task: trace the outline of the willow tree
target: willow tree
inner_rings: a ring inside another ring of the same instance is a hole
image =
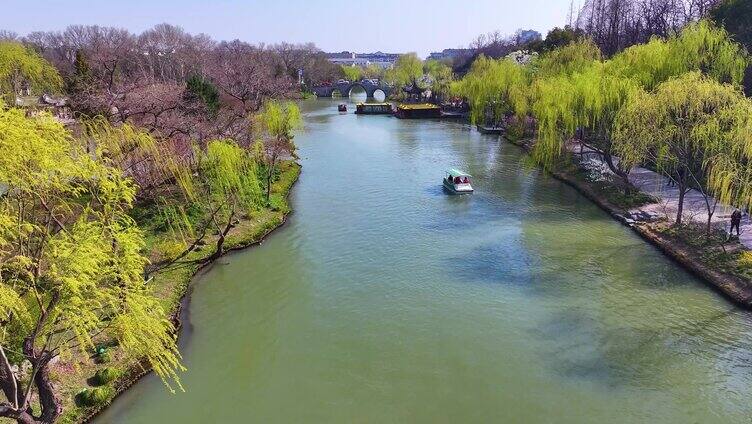
[[[650,90],[664,81],[691,71],[698,71],[718,81],[738,85],[741,81],[747,59],[746,52],[731,40],[726,32],[706,22],[701,22],[689,26],[666,40],[654,39],[649,43],[630,48],[607,61],[601,61],[590,42],[584,40],[542,56],[536,64],[536,79],[533,85],[533,114],[539,123],[539,139],[533,155],[542,163],[550,163],[559,157],[564,148],[564,143],[578,132],[583,143],[600,153],[613,173],[621,178],[625,189],[629,189],[628,177],[629,165],[614,160],[611,150],[615,116],[635,92],[641,89]]]
[[[182,154],[165,140],[159,142],[148,131],[126,124],[114,126],[102,119],[84,121],[87,135],[92,143],[97,146],[97,155],[107,159],[132,178],[139,185],[139,189],[149,191],[149,196],[140,198],[141,203],[155,205],[167,227],[163,229],[172,233],[175,251],[160,260],[148,265],[145,272],[147,276],[160,270],[184,263],[184,259],[212,234],[217,236],[214,254],[206,260],[212,260],[222,254],[226,237],[239,217],[251,214],[261,207],[262,192],[258,176],[259,168],[254,153],[229,139],[212,140],[205,145],[195,143],[192,149]]]
[[[590,66],[593,62],[602,60],[601,51],[593,41],[587,38],[583,38],[572,43],[546,53],[537,57],[532,64],[536,78],[541,78],[563,76],[568,76],[581,71]]]
[[[451,67],[443,62],[435,60],[427,60],[424,64],[424,72],[429,78],[431,82],[430,88],[432,97],[437,101],[441,101],[445,95],[449,93],[454,77]]]
[[[618,165],[612,158],[610,136],[614,116],[636,87],[630,80],[607,73],[597,48],[590,40],[582,40],[543,55],[536,64],[536,76],[531,87],[531,111],[538,124],[538,137],[533,153],[534,159],[544,165],[550,165],[556,162],[564,150],[566,141],[579,135],[579,141],[601,155],[613,172],[623,180],[624,186],[628,191],[627,171]]]
[[[655,38],[645,44],[633,46],[614,56],[607,64],[608,73],[633,79],[647,90],[651,90],[661,83],[687,72],[698,71],[722,83],[737,85],[741,84],[748,61],[748,54],[744,48],[733,40],[725,30],[707,21],[702,21],[688,25],[680,32],[665,39]]]
[[[147,260],[141,253],[144,243],[142,232],[128,215],[137,189],[121,172],[100,156],[87,154],[83,145],[49,115],[28,119],[22,110],[0,108],[0,180],[4,184],[0,202],[0,386],[6,399],[0,402],[0,416],[24,423],[52,423],[62,414],[62,403],[53,380],[52,361],[59,357],[69,358],[79,352],[87,357],[97,341],[106,338],[115,339],[127,356],[134,359],[146,358],[161,378],[179,383],[177,373],[182,368],[174,337],[174,328],[142,277]],[[31,363],[31,378],[22,380],[10,367],[25,360]]]
[[[346,66],[342,65],[341,67],[345,77],[349,81],[357,81],[361,79],[363,75],[363,69],[357,66]]]
[[[25,87],[36,92],[46,91],[51,92],[57,92],[62,89],[63,81],[55,68],[37,53],[19,43],[11,41],[0,41],[0,92],[11,101],[15,100],[14,96],[20,94]]]
[[[302,128],[303,122],[300,110],[294,102],[282,102],[274,100],[266,101],[264,106],[254,119],[258,125],[261,146],[264,153],[263,158],[265,169],[265,176],[266,202],[269,202],[272,185],[278,162],[286,157],[296,158],[296,147],[293,140],[295,131]]]
[[[399,56],[395,63],[393,68],[387,71],[384,78],[390,83],[398,87],[405,86],[412,84],[417,84],[418,80],[423,76],[423,63],[418,57],[416,53],[409,53]]]
[[[675,221],[677,225],[682,224],[682,219],[685,194],[693,187],[711,191],[705,195],[708,209],[707,232],[711,231],[711,220],[714,208],[710,202],[711,196],[717,193],[724,194],[723,187],[716,185],[725,178],[727,169],[723,166],[717,167],[720,158],[741,147],[737,145],[741,137],[747,138],[746,146],[752,144],[749,115],[752,110],[749,106],[749,102],[736,87],[722,84],[697,72],[692,72],[661,84],[652,92],[642,92],[631,99],[620,112],[617,117],[614,136],[615,150],[627,166],[652,164],[675,181],[679,191],[678,205]],[[750,173],[750,163],[744,160],[744,173]],[[727,188],[726,198],[730,199]]]
[[[204,207],[207,221],[212,224],[217,234],[216,244],[214,254],[208,259],[213,260],[222,255],[226,237],[239,216],[251,213],[260,207],[262,194],[258,178],[257,165],[251,152],[240,147],[233,140],[215,140],[209,142],[205,150],[197,150],[196,155],[197,164],[191,186],[183,186],[191,199]]]
[[[495,122],[513,115],[523,118],[528,114],[528,90],[530,82],[530,75],[528,69],[510,60],[495,60],[482,55],[474,61],[470,70],[463,79],[452,84],[452,92],[467,99],[470,106],[470,118],[473,123],[477,123],[490,117]]]

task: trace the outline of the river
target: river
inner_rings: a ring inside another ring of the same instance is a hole
[[[188,370],[183,377],[186,393],[170,394],[153,374],[134,386],[97,419],[98,423],[446,423],[452,422],[587,423],[747,423],[752,412],[752,315],[739,310],[573,190],[530,166],[520,149],[455,122],[407,121],[385,116],[338,114],[335,100],[302,101],[307,128],[296,138],[304,171],[290,198],[294,212],[287,223],[260,246],[226,256],[196,278],[181,347]],[[440,187],[444,169],[455,166],[474,175],[475,194],[449,197]]]

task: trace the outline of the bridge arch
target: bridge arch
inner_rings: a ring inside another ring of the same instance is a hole
[[[355,82],[355,83],[350,84],[346,91],[348,97],[352,97],[352,91],[357,88],[361,88],[366,95],[366,97],[372,97],[370,92],[369,91],[366,86],[359,82]]]

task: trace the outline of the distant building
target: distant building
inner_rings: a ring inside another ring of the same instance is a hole
[[[538,41],[542,40],[542,35],[538,31],[532,30],[524,30],[520,29],[515,33],[514,40],[518,45],[526,44],[531,42]]]
[[[366,67],[370,65],[375,65],[385,69],[392,68],[400,55],[398,54],[378,52],[372,53],[354,53],[347,51],[336,53],[326,53],[328,60],[333,63],[345,66],[355,66]]]
[[[453,60],[459,57],[465,57],[471,55],[472,53],[471,49],[458,48],[460,49],[445,49],[440,52],[431,52],[428,57],[428,59],[435,60]]]

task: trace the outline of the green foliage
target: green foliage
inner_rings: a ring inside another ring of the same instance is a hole
[[[349,81],[359,81],[363,76],[363,71],[361,67],[355,66],[342,66],[342,70],[345,76],[345,79]]]
[[[301,129],[303,124],[302,115],[297,105],[293,102],[285,102],[272,100],[266,102],[260,112],[256,117],[256,122],[259,123],[262,134],[275,139],[285,139],[292,140],[295,131]]]
[[[423,63],[418,57],[416,53],[409,53],[400,56],[395,63],[394,67],[386,72],[385,79],[390,83],[398,87],[406,86],[417,82],[423,75]]]
[[[216,116],[220,108],[220,102],[219,93],[216,87],[212,83],[198,75],[193,75],[186,81],[186,97],[190,100],[198,100],[202,102],[210,116]]]
[[[449,93],[451,85],[454,79],[454,76],[451,67],[444,62],[435,60],[427,60],[424,64],[424,73],[430,77],[431,83],[431,90],[434,95],[442,96]]]
[[[109,351],[105,351],[101,353],[96,354],[95,361],[100,364],[103,364],[111,362],[112,358],[112,356]]]
[[[263,150],[263,158],[266,169],[266,201],[269,202],[271,191],[272,178],[275,172],[275,168],[278,161],[282,156],[287,155],[293,158],[297,158],[295,145],[293,141],[295,131],[302,128],[303,122],[302,115],[297,105],[292,102],[268,101],[255,118],[258,124],[261,141],[259,150]]]
[[[534,73],[537,78],[542,78],[560,76],[569,76],[588,67],[594,62],[600,60],[602,55],[600,50],[596,44],[590,39],[581,39],[577,41],[539,56],[533,63]]]
[[[0,41],[0,95],[5,95],[13,100],[13,95],[20,92],[26,84],[33,92],[48,92],[55,93],[61,90],[63,81],[55,68],[37,53],[19,43],[11,41]]]
[[[506,115],[516,114],[521,117],[526,116],[528,111],[528,92],[530,81],[529,70],[512,61],[504,59],[496,60],[481,55],[473,64],[470,71],[463,79],[452,84],[452,93],[467,99],[471,107],[471,119],[473,123],[479,123],[489,118],[496,122]]]
[[[744,270],[749,272],[752,271],[752,251],[743,251],[739,256],[737,260],[738,266]]]
[[[698,71],[720,82],[737,85],[741,83],[749,59],[745,50],[731,39],[726,31],[706,21],[702,21],[688,26],[679,33],[667,39],[654,38],[648,43],[631,47],[618,54],[605,64],[610,74],[633,79],[646,89],[651,90],[661,83],[687,72]]]
[[[684,184],[692,184],[703,188],[726,202],[733,204],[745,203],[752,199],[752,190],[749,186],[749,157],[747,153],[752,141],[752,102],[733,86],[721,84],[696,72],[691,72],[659,85],[654,92],[643,92],[633,98],[618,115],[614,136],[614,149],[627,167],[647,163],[655,164],[658,169],[674,178],[682,188]],[[677,223],[681,223],[681,216],[677,214]]]
[[[203,150],[200,146],[194,146],[194,156],[195,164],[177,163],[169,168],[183,197],[163,196],[159,200],[165,219],[172,234],[172,238],[161,242],[155,246],[162,260],[172,260],[181,255],[181,248],[185,248],[195,241],[204,237],[207,231],[196,229],[213,227],[215,232],[222,232],[218,220],[223,219],[230,222],[240,214],[247,214],[259,209],[261,205],[261,191],[259,179],[258,165],[251,151],[243,148],[229,138],[210,141]]]
[[[103,386],[108,384],[112,382],[121,376],[122,372],[118,369],[109,367],[107,367],[97,370],[93,378],[93,381],[96,386]]]
[[[653,92],[643,92],[633,98],[618,115],[614,137],[614,148],[624,163],[633,166],[649,161],[668,173],[672,173],[678,168],[691,172],[708,174],[711,185],[718,188],[726,188],[723,181],[719,181],[715,167],[720,155],[724,156],[736,147],[735,138],[741,135],[738,131],[747,125],[752,108],[748,99],[731,86],[721,84],[696,72],[691,72],[662,84]],[[743,136],[752,136],[746,129]]]
[[[83,406],[88,407],[100,406],[106,404],[114,395],[114,390],[108,386],[102,386],[104,387],[88,388],[83,390],[76,395],[77,403]]]
[[[71,94],[79,94],[85,92],[90,88],[92,81],[92,73],[86,55],[83,50],[79,49],[75,53],[74,68],[74,73],[68,78],[66,86],[67,92]]]
[[[363,77],[371,79],[380,79],[384,78],[385,73],[385,69],[375,64],[371,64],[364,68],[363,69]]]
[[[568,25],[563,28],[556,27],[549,31],[545,39],[540,41],[533,42],[528,45],[528,49],[541,53],[554,50],[568,45],[578,41],[583,38],[583,34],[581,30],[572,28]]]
[[[136,188],[98,148],[94,155],[86,153],[86,143],[75,139],[65,128],[50,116],[43,114],[36,118],[28,118],[22,110],[0,108],[0,180],[10,188],[0,200],[0,310],[10,330],[30,336],[37,350],[57,352],[64,356],[94,348],[93,335],[100,333],[116,339],[126,355],[148,359],[159,377],[179,383],[177,372],[182,369],[173,334],[175,330],[142,278],[147,259],[141,254],[144,245],[143,234],[128,214],[134,199]],[[5,345],[12,340],[3,333],[0,337],[0,344]]]
[[[246,150],[230,140],[215,140],[208,143],[205,151],[197,152],[198,162],[198,172],[201,184],[206,193],[205,201],[210,200],[213,205],[228,205],[228,199],[244,211],[250,211],[259,206],[260,190],[256,169],[256,163]]]

